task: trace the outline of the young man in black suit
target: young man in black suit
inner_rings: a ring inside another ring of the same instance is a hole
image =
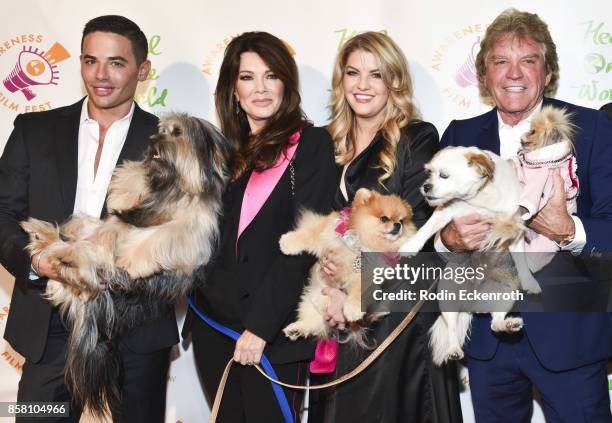
[[[5,334],[6,341],[26,359],[17,397],[19,402],[40,401],[70,401],[70,395],[64,383],[64,372],[67,332],[58,312],[43,296],[47,279],[61,280],[54,270],[52,258],[37,253],[31,257],[24,250],[28,240],[18,223],[29,217],[60,223],[74,213],[84,213],[99,217],[103,212],[106,193],[114,167],[124,160],[138,160],[148,144],[149,137],[157,131],[157,117],[138,108],[133,99],[138,82],[147,79],[151,64],[147,59],[147,39],[137,25],[123,16],[100,16],[87,23],[83,32],[81,51],[81,74],[88,96],[73,105],[49,111],[18,115],[0,162],[0,263],[16,278]],[[175,316],[170,312],[164,318],[141,326],[121,339],[118,345],[123,360],[122,395],[123,410],[120,416],[114,416],[114,421],[145,422],[160,422],[164,421],[166,385],[170,349],[178,340]],[[82,411],[71,406],[70,417],[50,421],[78,422]]]

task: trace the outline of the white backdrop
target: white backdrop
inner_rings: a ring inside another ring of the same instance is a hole
[[[479,101],[472,62],[487,24],[505,8],[512,7],[537,12],[548,24],[557,44],[561,68],[560,87],[556,97],[595,109],[612,100],[612,8],[607,0],[512,1],[442,0],[427,2],[392,0],[369,1],[359,0],[288,2],[279,0],[249,1],[175,0],[171,2],[109,0],[105,1],[32,0],[25,2],[10,1],[2,3],[3,20],[0,29],[0,80],[4,80],[14,68],[24,47],[49,52],[56,63],[55,78],[44,71],[36,77],[42,85],[32,86],[30,100],[21,92],[12,92],[0,83],[0,152],[4,147],[17,113],[50,109],[73,103],[84,94],[80,80],[78,59],[82,27],[87,20],[102,14],[122,14],[137,22],[149,38],[150,56],[154,69],[149,80],[139,86],[137,102],[155,115],[168,111],[185,111],[214,121],[213,92],[223,51],[232,36],[248,30],[264,30],[279,36],[292,46],[299,66],[304,109],[317,126],[326,123],[332,63],[338,47],[355,32],[368,30],[385,31],[401,46],[408,58],[415,85],[416,99],[425,120],[432,121],[441,134],[451,119],[475,116],[489,109]],[[180,345],[169,374],[167,422],[201,422],[208,414],[208,408],[197,379],[190,349]],[[0,340],[0,401],[14,401],[23,359]],[[4,331],[13,281],[0,266],[0,332]],[[463,384],[462,403],[466,422],[473,422],[466,369],[462,369],[460,377]],[[543,422],[541,410],[536,405],[533,422]],[[58,47],[51,49],[58,42],[67,52]]]

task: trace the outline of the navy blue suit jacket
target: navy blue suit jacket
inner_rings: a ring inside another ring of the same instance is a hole
[[[575,258],[560,253],[555,260],[565,260],[566,276],[571,275],[577,280],[590,281],[588,266],[581,265],[581,260],[600,252],[612,252],[612,122],[605,113],[556,100],[545,98],[544,104],[567,109],[572,114],[572,121],[578,128],[574,139],[578,168],[577,172],[580,183],[577,215],[584,225],[587,241],[580,256]],[[612,322],[610,313],[579,313],[547,312],[543,313],[521,313],[525,324],[524,330],[536,355],[544,367],[554,371],[571,369],[605,359],[612,355]],[[493,109],[485,114],[467,120],[453,120],[445,131],[441,140],[441,147],[454,146],[475,146],[499,154],[500,148],[497,110]],[[465,349],[470,357],[482,360],[492,359],[496,352],[500,339],[490,328],[490,316],[478,314],[473,321],[470,339]],[[537,275],[546,296],[547,284],[544,270]],[[584,292],[585,301],[590,301],[588,292]]]

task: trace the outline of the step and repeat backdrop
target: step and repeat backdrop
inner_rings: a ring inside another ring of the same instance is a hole
[[[474,61],[488,23],[504,9],[510,7],[536,12],[548,23],[558,48],[561,76],[557,98],[596,109],[612,100],[612,7],[604,0],[514,1],[442,0],[428,2],[391,0],[371,1],[358,0],[291,2],[276,0],[252,1],[176,0],[169,2],[108,0],[104,2],[56,0],[9,1],[2,3],[3,18],[0,31],[0,152],[11,132],[13,120],[19,113],[44,111],[73,103],[84,95],[79,72],[79,60],[81,31],[86,21],[102,14],[123,14],[141,26],[149,41],[149,57],[153,65],[148,80],[140,85],[136,100],[144,109],[159,115],[169,111],[184,111],[215,121],[213,93],[224,48],[233,37],[247,30],[264,30],[279,36],[293,48],[299,68],[304,109],[317,126],[327,123],[332,64],[338,48],[355,33],[368,30],[385,32],[399,44],[406,54],[414,81],[416,101],[424,119],[434,123],[441,134],[451,119],[472,117],[489,110],[479,99]],[[208,415],[209,409],[197,376],[189,343],[184,342],[175,349],[168,380],[167,422],[202,422]],[[4,342],[0,340],[0,401],[15,401],[23,359]],[[13,280],[0,266],[0,332],[3,333],[9,311]],[[458,375],[463,386],[462,401],[465,422],[473,422],[467,369],[462,369]],[[19,92],[11,88],[10,79],[26,71],[33,83]],[[535,404],[533,422],[544,422],[540,406]],[[185,306],[177,307],[177,324],[182,325]]]

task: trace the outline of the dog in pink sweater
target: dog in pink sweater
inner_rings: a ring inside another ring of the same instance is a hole
[[[523,187],[519,202],[521,208],[523,220],[529,220],[538,213],[547,203],[553,194],[554,188],[554,172],[558,170],[564,181],[568,213],[572,214],[577,211],[577,198],[579,191],[579,182],[576,174],[577,168],[573,143],[574,125],[570,122],[571,115],[564,109],[560,109],[550,106],[546,106],[532,118],[530,130],[524,134],[521,139],[522,146],[517,158],[519,179]],[[529,231],[526,236],[525,252],[541,254],[528,254],[527,259],[530,269],[534,272],[539,270],[551,261],[555,252],[560,250],[559,244],[533,231]]]

